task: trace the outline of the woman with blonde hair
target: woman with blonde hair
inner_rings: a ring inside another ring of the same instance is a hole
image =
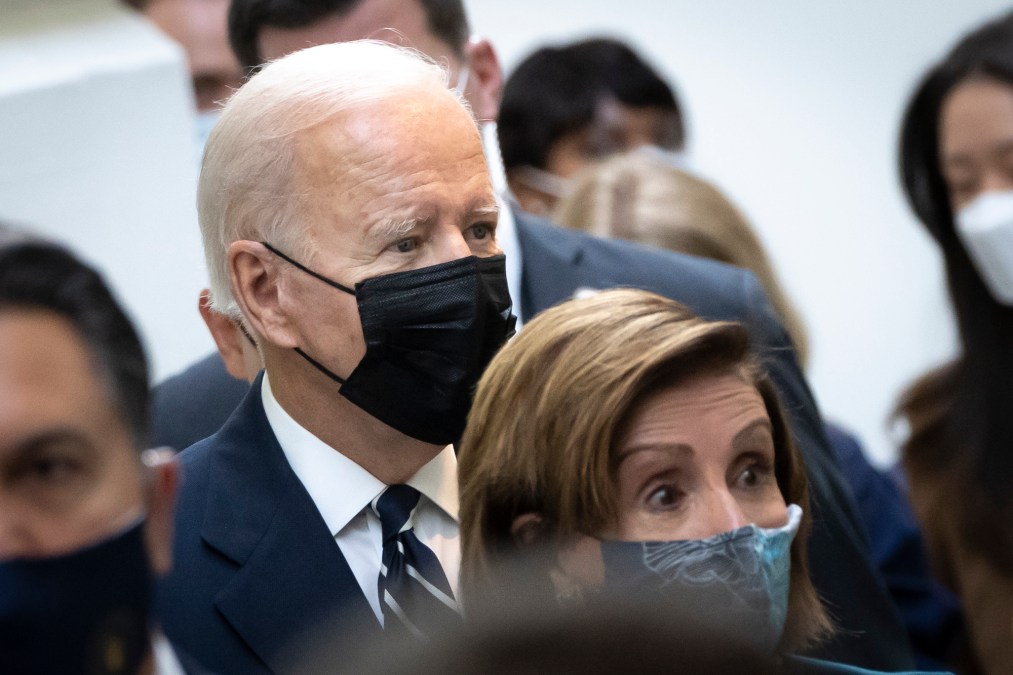
[[[755,637],[787,654],[827,635],[830,624],[808,576],[805,547],[810,525],[807,479],[771,382],[750,354],[747,333],[739,324],[699,320],[676,302],[639,290],[612,290],[560,305],[543,313],[497,355],[480,382],[459,454],[462,556],[462,596],[467,608],[502,603],[511,591],[501,576],[517,558],[529,557],[527,584],[548,599],[587,597],[611,586],[637,585],[645,591],[706,586],[730,614],[740,612]],[[668,560],[649,569],[637,563],[648,550]]]
[[[741,212],[712,184],[676,166],[664,157],[646,150],[636,150],[615,156],[586,170],[577,177],[570,193],[560,201],[554,215],[555,222],[568,228],[583,230],[596,236],[618,238],[716,260],[751,270],[757,277],[795,345],[800,363],[808,363],[808,339],[801,319],[781,287],[762,244]]]

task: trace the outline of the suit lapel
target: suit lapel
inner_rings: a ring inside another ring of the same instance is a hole
[[[257,656],[275,672],[285,672],[292,663],[291,656],[301,650],[293,641],[326,631],[341,644],[350,631],[379,633],[380,627],[349,567],[312,500],[288,464],[262,409],[259,378],[238,410],[221,432],[222,439],[212,463],[207,511],[201,534],[205,542],[240,566],[215,599],[216,607]]]

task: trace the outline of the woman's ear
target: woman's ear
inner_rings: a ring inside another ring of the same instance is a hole
[[[530,512],[518,516],[513,520],[510,530],[512,537],[517,548],[527,548],[539,543],[542,538],[544,521],[543,517],[539,514],[534,512]]]

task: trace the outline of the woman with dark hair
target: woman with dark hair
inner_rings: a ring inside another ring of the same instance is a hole
[[[1013,241],[1013,14],[1008,14],[967,35],[922,81],[905,112],[901,136],[901,174],[909,203],[942,251],[961,341],[961,352],[954,361],[922,377],[903,394],[897,410],[911,428],[902,452],[913,504],[921,522],[936,572],[962,599],[970,642],[957,658],[962,672],[1013,673],[1013,460]]]

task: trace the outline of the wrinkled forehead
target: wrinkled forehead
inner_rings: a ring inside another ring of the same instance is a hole
[[[296,176],[305,179],[333,181],[350,172],[389,172],[392,178],[433,169],[453,158],[463,159],[481,152],[481,140],[477,124],[470,110],[448,89],[424,85],[394,92],[389,96],[356,104],[297,131],[291,138]]]

